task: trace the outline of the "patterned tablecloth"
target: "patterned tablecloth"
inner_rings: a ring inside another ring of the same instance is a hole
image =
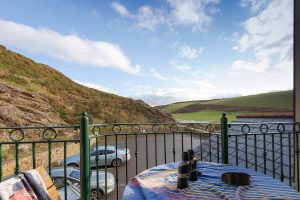
[[[300,193],[297,192],[292,188],[286,184],[260,173],[238,166],[209,163],[198,163],[198,168],[203,174],[198,176],[198,181],[194,182],[189,182],[189,188],[180,190],[176,188],[177,182],[177,175],[178,163],[169,163],[171,164],[162,165],[146,170],[135,177],[129,182],[123,194],[123,200],[129,200],[136,199],[134,200],[147,199],[156,200],[177,199],[185,199],[189,200],[196,199],[245,199],[249,200],[254,199],[296,199],[300,200]],[[243,172],[248,173],[251,177],[251,185],[245,186],[234,186],[223,183],[221,179],[221,175],[226,172]]]

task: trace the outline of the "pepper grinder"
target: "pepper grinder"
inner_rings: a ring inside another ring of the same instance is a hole
[[[189,156],[188,152],[183,152],[182,155],[182,161],[179,163],[178,174],[177,188],[182,189],[184,189],[188,187],[188,183],[187,176],[189,172],[189,166],[188,162],[189,160]]]
[[[192,181],[197,181],[198,179],[197,173],[198,175],[197,168],[197,161],[194,156],[194,151],[192,150],[188,150],[189,158],[189,180]]]

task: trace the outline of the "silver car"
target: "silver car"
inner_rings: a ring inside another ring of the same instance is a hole
[[[66,175],[67,181],[67,186],[70,185],[79,185],[80,183],[80,170],[76,168],[72,167],[67,167],[67,171]],[[64,168],[55,168],[50,172],[52,172],[52,176],[54,183],[58,190],[63,189],[64,185]],[[103,171],[98,171],[98,179],[99,189],[98,191],[99,195],[99,199],[103,199],[105,192],[105,172]],[[91,197],[92,199],[96,199],[97,195],[97,171],[92,171],[91,176]],[[107,194],[111,193],[114,190],[115,186],[115,179],[112,173],[107,172]]]
[[[105,150],[105,146],[98,146],[98,157],[99,159],[98,166],[105,166],[105,155],[106,153],[107,160],[107,164],[112,166],[114,167],[119,166],[122,162],[126,162],[126,158],[128,162],[131,158],[130,151],[128,148],[118,147],[117,150],[115,146],[106,146],[106,152]],[[67,166],[78,167],[80,166],[80,154],[74,154],[74,155],[67,157],[66,162]],[[96,167],[96,157],[97,153],[96,151],[96,147],[95,147],[91,149],[90,158],[90,163],[91,167]],[[63,165],[64,161],[62,161],[61,165]]]

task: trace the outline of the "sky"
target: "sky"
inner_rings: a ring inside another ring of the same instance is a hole
[[[22,54],[40,63],[46,64],[58,70],[77,83],[106,92],[136,99],[141,99],[153,106],[167,104],[180,101],[201,100],[230,97],[291,89],[293,88],[293,0],[147,0],[120,0],[116,1],[102,0],[25,0],[0,0],[0,44],[11,50]]]

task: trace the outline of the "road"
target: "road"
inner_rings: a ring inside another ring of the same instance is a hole
[[[128,162],[126,168],[126,163],[122,163],[118,168],[108,168],[108,171],[114,174],[119,180],[116,188],[114,192],[109,195],[109,199],[122,199],[122,194],[127,184],[127,180],[129,181],[137,174],[147,169],[147,164],[149,168],[165,163],[174,162],[173,145],[173,134],[166,134],[164,139],[164,134],[157,134],[156,138],[157,144],[157,158],[155,152],[155,138],[154,134],[148,134],[147,139],[145,135],[137,135],[137,139],[135,139],[135,136],[128,136],[127,143],[130,150],[131,158]],[[175,161],[181,161],[182,145],[183,140],[183,150],[186,151],[191,148],[191,134],[179,134],[177,133],[174,138],[175,142]],[[198,136],[192,135],[192,147],[194,148],[199,145],[200,141]],[[120,136],[118,139],[118,147],[125,147],[125,137]],[[116,145],[113,135],[111,139],[108,138],[108,145]],[[137,160],[135,156],[135,151],[136,147],[138,153]],[[146,149],[146,148],[148,148],[148,155]],[[146,146],[146,140],[148,141]],[[127,176],[125,175],[127,170]],[[166,145],[164,145],[164,140],[165,142]],[[147,161],[147,156],[148,158],[148,164]],[[100,170],[104,170],[103,168]]]

